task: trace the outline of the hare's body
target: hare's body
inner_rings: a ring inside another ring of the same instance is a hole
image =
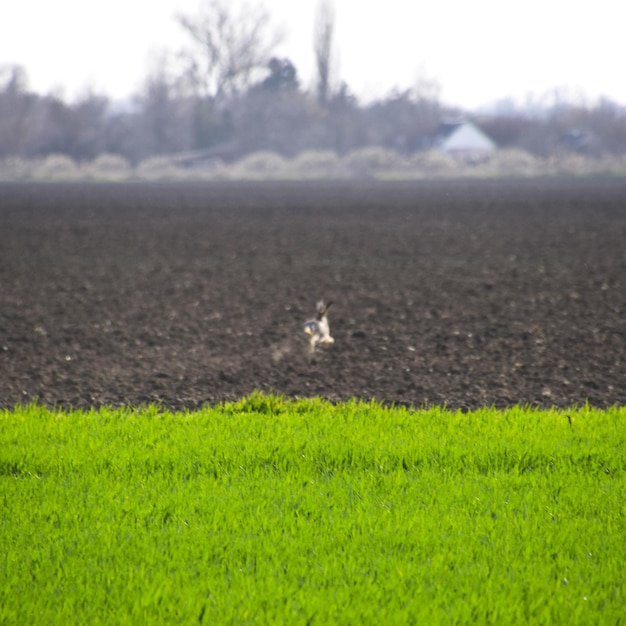
[[[334,341],[330,334],[327,316],[327,312],[333,302],[329,302],[326,306],[322,300],[317,303],[317,313],[315,318],[307,321],[304,325],[304,332],[309,336],[309,352],[314,353],[317,344],[332,344]]]

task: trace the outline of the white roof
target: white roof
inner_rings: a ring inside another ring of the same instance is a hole
[[[496,149],[496,145],[489,137],[473,124],[469,122],[465,122],[460,124],[448,135],[441,140],[439,144],[440,149],[447,152],[452,151],[492,151]]]

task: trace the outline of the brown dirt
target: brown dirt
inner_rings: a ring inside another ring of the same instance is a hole
[[[258,389],[296,397],[319,395],[336,401],[353,397],[420,406],[437,404],[455,408],[525,404],[544,406],[609,405],[626,403],[626,181],[617,179],[528,181],[298,184],[44,185],[7,184],[0,186],[0,407],[31,402],[68,407],[159,403],[179,410],[237,398]],[[335,343],[308,357],[302,327],[320,297],[336,302],[328,315]]]

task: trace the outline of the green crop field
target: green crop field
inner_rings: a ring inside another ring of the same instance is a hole
[[[35,405],[0,412],[0,624],[488,624],[626,624],[626,408],[539,411],[531,408],[487,409],[466,413],[437,409],[412,410],[356,401],[335,405],[319,400],[292,400],[257,394],[237,402],[187,413],[169,413],[156,407],[55,412]]]

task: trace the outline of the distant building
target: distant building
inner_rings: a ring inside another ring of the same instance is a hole
[[[480,129],[471,122],[467,121],[441,123],[433,144],[434,148],[467,162],[476,163],[489,159],[497,148],[496,144]]]
[[[241,150],[238,141],[230,141],[220,143],[210,148],[206,149],[194,150],[178,153],[171,156],[173,162],[179,166],[189,168],[210,168],[222,163],[229,163],[234,161],[241,156]]]
[[[559,141],[560,145],[566,149],[566,150],[589,156],[599,157],[602,153],[602,148],[601,143],[593,132],[584,129],[572,128],[567,131],[560,136]]]

